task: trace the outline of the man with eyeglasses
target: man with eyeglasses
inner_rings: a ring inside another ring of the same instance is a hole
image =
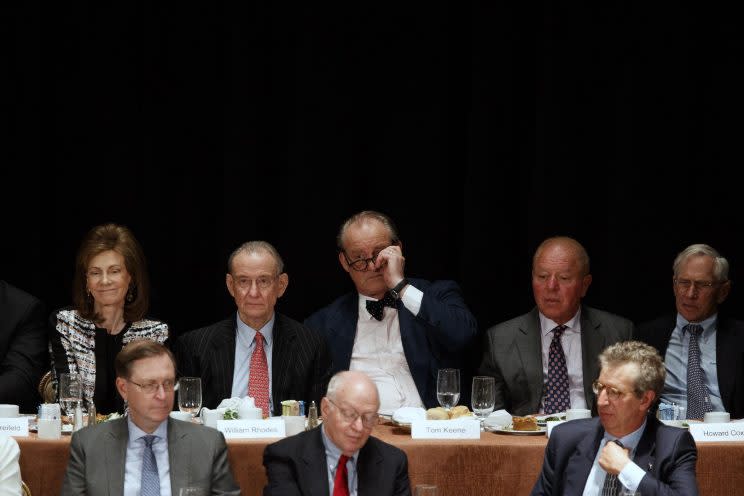
[[[185,333],[178,338],[175,346],[180,375],[202,377],[203,407],[214,408],[225,398],[251,396],[262,410],[264,417],[282,414],[281,401],[294,400],[319,403],[331,375],[331,357],[323,335],[274,310],[277,302],[288,287],[289,277],[284,271],[284,263],[278,252],[270,243],[263,241],[249,241],[237,248],[229,257],[226,285],[237,306],[237,312],[226,319],[206,327]]]
[[[61,494],[65,496],[122,494],[126,496],[170,496],[186,486],[198,486],[204,494],[239,495],[240,491],[233,478],[229,464],[224,436],[217,430],[170,418],[175,396],[176,366],[174,356],[163,344],[147,339],[131,341],[117,355],[115,361],[116,389],[128,405],[128,416],[87,427],[72,434],[70,456]]]
[[[727,298],[731,289],[731,282],[728,278],[729,262],[717,250],[706,244],[692,244],[678,254],[673,263],[673,288],[676,305],[676,314],[671,314],[639,325],[635,338],[654,346],[665,359],[667,378],[661,397],[661,401],[687,408],[687,419],[703,418],[705,413],[711,411],[728,411],[732,418],[744,418],[744,322],[719,314],[719,307]]]
[[[536,250],[533,257],[531,278],[535,307],[529,312],[487,329],[480,374],[495,377],[495,409],[507,409],[512,415],[546,414],[561,413],[570,408],[583,408],[595,410],[595,397],[591,386],[599,372],[597,356],[608,345],[631,338],[634,324],[626,318],[582,304],[592,281],[589,257],[584,247],[575,239],[565,236],[556,236],[545,239]]]
[[[477,332],[476,320],[465,304],[460,288],[454,281],[443,280],[434,282],[405,277],[403,246],[394,223],[387,215],[374,211],[362,211],[352,216],[342,224],[337,237],[338,261],[355,285],[356,291],[342,296],[306,319],[305,324],[325,334],[332,352],[334,370],[357,370],[365,372],[377,386],[381,400],[381,413],[391,413],[401,406],[436,407],[436,377],[439,368],[463,368],[465,355]],[[467,370],[463,370],[460,403],[468,404],[470,387]]]
[[[694,496],[698,494],[696,475],[697,452],[695,443],[688,430],[662,424],[649,410],[656,401],[663,387],[666,373],[661,357],[653,347],[638,341],[624,341],[607,347],[600,355],[601,372],[593,387],[597,400],[599,417],[567,421],[554,427],[546,447],[542,470],[532,491],[532,496],[617,496],[623,488],[644,496],[663,495]]]
[[[263,494],[267,496],[303,495],[308,496],[343,496],[372,495],[377,496],[410,495],[410,484],[408,474],[407,456],[403,451],[369,435],[378,421],[379,398],[376,386],[365,373],[346,371],[334,375],[329,384],[327,393],[321,403],[323,422],[319,427],[281,440],[265,447],[264,460],[268,481]]]

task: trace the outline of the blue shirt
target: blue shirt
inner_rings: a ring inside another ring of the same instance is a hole
[[[273,327],[275,320],[275,313],[270,320],[259,330],[254,330],[242,321],[238,314],[237,321],[234,374],[231,396],[243,398],[248,395],[248,384],[250,372],[250,360],[255,348],[255,338],[256,332],[261,332],[264,338],[264,350],[266,355],[269,381],[269,399],[270,415],[274,414],[273,410],[272,387],[272,361],[273,339]]]
[[[143,437],[148,434],[135,425],[128,415],[127,420],[129,436],[127,446],[124,479],[124,496],[139,496],[140,491],[143,456],[145,445]],[[167,430],[168,419],[165,419],[152,434],[157,437],[153,440],[152,449],[156,460],[160,484],[160,496],[171,496]]]
[[[684,327],[690,323],[678,314],[675,327],[671,335],[665,357],[667,376],[661,398],[665,403],[675,403],[679,406],[687,407],[687,373],[689,342],[689,332],[683,332]],[[717,322],[717,313],[701,322],[697,323],[703,327],[703,331],[698,338],[698,342],[701,354],[700,361],[703,374],[703,381],[708,391],[714,411],[725,411],[721,397],[717,376],[716,338]]]
[[[618,475],[618,481],[626,488],[635,492],[642,479],[646,472],[632,461],[636,449],[646,425],[645,418],[643,424],[635,431],[619,439],[623,446],[630,449],[630,455],[631,460]],[[593,496],[601,494],[607,474],[601,467],[598,462],[601,451],[608,442],[617,439],[606,432],[601,441],[584,489],[583,496]]]
[[[333,495],[336,471],[339,459],[342,453],[340,449],[332,442],[325,432],[326,428],[325,424],[321,424],[321,428],[322,440],[325,447],[326,462],[329,487],[329,495]],[[357,496],[357,489],[358,481],[356,468],[359,452],[357,451],[347,460],[347,474],[349,485],[349,496]]]

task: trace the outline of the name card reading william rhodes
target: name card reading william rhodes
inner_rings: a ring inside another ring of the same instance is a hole
[[[411,435],[413,439],[480,439],[480,422],[476,419],[457,419],[453,420],[415,420],[412,424]]]
[[[217,429],[223,433],[226,439],[253,439],[268,438],[285,437],[285,422],[281,417],[262,420],[258,419],[226,420],[217,420]]]
[[[691,434],[696,442],[703,442],[707,441],[716,442],[724,442],[728,441],[735,442],[739,442],[744,441],[744,423],[738,422],[727,422],[725,423],[689,423],[689,430]]]

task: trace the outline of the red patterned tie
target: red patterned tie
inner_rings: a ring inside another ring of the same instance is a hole
[[[269,384],[267,360],[264,348],[264,337],[260,332],[256,332],[255,339],[255,347],[250,362],[248,395],[254,398],[256,407],[261,408],[264,417],[270,416],[269,401]]]
[[[334,480],[334,485],[333,496],[349,496],[348,481],[348,476],[346,464],[349,458],[342,454],[339,459]]]

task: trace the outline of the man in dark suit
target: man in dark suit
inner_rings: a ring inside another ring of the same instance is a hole
[[[379,496],[410,495],[410,487],[406,454],[398,448],[370,436],[371,431],[378,422],[379,397],[374,383],[364,373],[347,371],[336,374],[329,383],[327,396],[322,399],[321,408],[323,422],[320,427],[287,438],[267,446],[264,452],[264,464],[269,482],[264,490],[264,496],[279,496],[290,495],[321,496],[358,494]]]
[[[428,281],[405,277],[402,244],[392,220],[384,214],[373,211],[363,211],[344,221],[337,238],[338,259],[341,266],[350,276],[356,288],[355,292],[344,295],[306,319],[305,324],[325,334],[332,351],[334,371],[350,369],[366,372],[377,386],[381,401],[381,412],[391,412],[401,406],[436,406],[436,377],[439,368],[463,368],[465,352],[477,333],[477,322],[464,302],[459,286],[453,281]],[[471,385],[466,374],[462,374],[461,402],[467,402]]]
[[[74,433],[71,440],[70,455],[61,494],[65,496],[122,494],[127,495],[164,495],[179,494],[180,488],[193,487],[201,489],[202,494],[221,495],[239,495],[240,491],[233,478],[228,459],[225,441],[221,431],[169,418],[174,403],[175,363],[173,355],[164,345],[150,339],[140,339],[130,343],[121,350],[115,360],[117,390],[130,407],[128,416],[85,428]]]
[[[0,403],[17,404],[21,412],[34,413],[40,401],[38,393],[38,385],[41,378],[50,365],[48,353],[46,319],[42,303],[36,298],[4,281],[0,281]]]
[[[528,313],[492,327],[487,332],[480,374],[494,377],[496,392],[495,409],[505,409],[515,415],[561,412],[568,408],[594,408],[595,399],[591,384],[599,372],[597,356],[608,345],[631,338],[634,326],[630,320],[580,304],[592,281],[588,254],[579,242],[569,237],[551,237],[542,242],[533,256],[532,285],[536,307]]]
[[[252,241],[243,244],[233,252],[228,261],[227,287],[237,306],[237,314],[210,326],[188,332],[177,338],[176,349],[180,375],[202,377],[203,406],[214,409],[224,398],[253,396],[265,416],[282,414],[281,401],[292,399],[319,403],[330,377],[331,359],[325,339],[317,332],[282,314],[275,312],[275,305],[288,286],[288,275],[283,272],[283,262],[275,247],[264,241]]]
[[[694,496],[698,494],[696,475],[697,452],[694,440],[687,430],[664,425],[647,413],[663,388],[665,373],[664,364],[654,348],[638,341],[625,341],[611,346],[600,354],[601,374],[594,384],[600,418],[572,420],[554,427],[546,449],[542,471],[532,491],[532,496],[553,495],[568,496],[618,494],[621,486],[646,496],[661,495]]]
[[[706,411],[728,411],[732,418],[744,418],[744,322],[719,316],[718,308],[726,299],[731,289],[731,282],[728,278],[729,262],[713,248],[704,244],[694,244],[679,253],[673,264],[673,286],[677,312],[639,325],[635,337],[655,347],[665,360],[667,373],[665,386],[661,396],[663,401],[687,407],[687,418],[702,418]],[[689,375],[702,377],[703,394],[696,398],[693,391],[688,391],[688,379]]]

